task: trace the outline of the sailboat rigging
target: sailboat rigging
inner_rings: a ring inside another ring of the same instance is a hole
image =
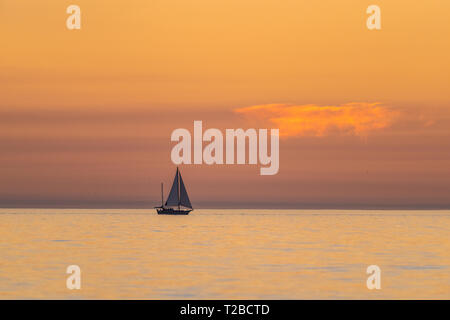
[[[169,195],[164,205],[164,200],[163,191],[163,184],[161,184],[161,206],[155,207],[158,214],[181,215],[186,215],[193,211],[193,208],[187,193],[187,191],[180,173],[178,167],[176,173]]]

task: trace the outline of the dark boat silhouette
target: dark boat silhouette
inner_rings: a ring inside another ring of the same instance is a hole
[[[178,167],[177,168],[176,174],[167,200],[164,205],[163,196],[163,183],[161,183],[161,206],[155,207],[158,214],[175,215],[188,215],[193,209],[180,173]]]

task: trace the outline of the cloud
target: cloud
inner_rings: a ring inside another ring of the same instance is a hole
[[[361,137],[366,137],[370,132],[390,127],[398,118],[399,112],[379,103],[348,103],[337,106],[320,106],[312,104],[306,105],[274,104],[258,105],[234,109],[235,113],[242,115],[251,120],[280,129],[280,136],[288,137],[311,136],[316,136],[320,137],[334,135],[353,135]]]

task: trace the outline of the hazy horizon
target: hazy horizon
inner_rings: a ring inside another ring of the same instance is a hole
[[[351,210],[374,211],[380,210],[393,211],[435,211],[450,210],[450,206],[423,205],[409,206],[402,205],[394,206],[360,205],[331,205],[307,204],[300,205],[290,204],[254,204],[250,203],[232,204],[228,203],[216,204],[201,203],[193,208],[196,210],[218,209],[229,210],[239,209],[248,210],[298,210]],[[67,204],[43,204],[35,203],[15,205],[13,204],[0,206],[0,209],[88,209],[110,209],[114,210],[127,209],[145,209],[152,210],[156,206],[161,204],[156,202],[148,205],[136,203],[131,204],[115,203],[106,204],[96,203],[85,204],[81,205]]]

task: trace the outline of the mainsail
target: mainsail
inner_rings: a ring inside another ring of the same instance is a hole
[[[169,195],[165,204],[165,206],[183,206],[188,208],[192,208],[186,189],[178,169],[177,167],[177,171],[170,191]]]
[[[178,183],[179,185],[178,178],[178,173],[179,175],[178,168],[171,188],[169,195],[165,204],[165,206],[178,206],[179,202],[179,192]]]
[[[184,206],[185,207],[192,208],[191,202],[190,201],[182,178],[180,173],[179,175],[180,185],[180,205]]]

